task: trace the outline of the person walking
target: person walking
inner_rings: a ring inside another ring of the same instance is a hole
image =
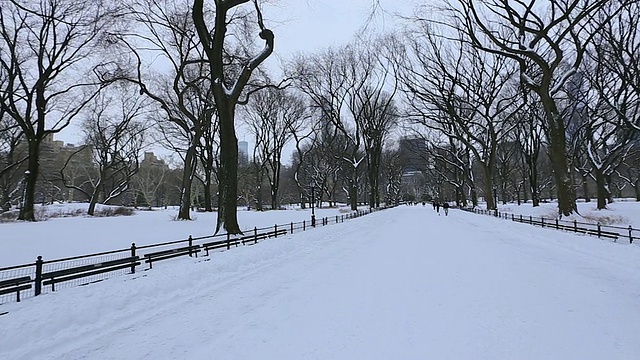
[[[440,203],[437,201],[435,201],[435,205],[437,213],[439,214],[440,207]]]
[[[444,202],[442,206],[443,206],[443,211],[444,209],[445,216],[448,216],[449,204],[448,202]]]

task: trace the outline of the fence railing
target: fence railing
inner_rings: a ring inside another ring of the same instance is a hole
[[[222,234],[198,237],[189,236],[185,239],[141,246],[134,243],[128,248],[59,259],[45,260],[39,255],[34,263],[18,265],[0,268],[0,304],[11,302],[59,290],[63,288],[77,286],[99,281],[118,275],[133,273],[142,268],[151,269],[154,263],[170,258],[182,256],[198,257],[198,253],[208,256],[216,252],[227,250],[240,245],[254,244],[262,240],[309,230],[315,227],[339,223],[391,207],[384,207],[354,211],[350,213],[316,219],[314,224],[310,221],[293,222],[266,227],[243,230],[243,235]]]
[[[561,220],[554,218],[534,217],[534,216],[502,212],[495,210],[488,210],[472,208],[462,208],[461,210],[478,214],[482,214],[522,223],[549,228],[590,235],[613,240],[615,243],[619,240],[628,240],[631,245],[636,240],[640,239],[640,229],[635,229],[630,225],[627,227],[608,225],[603,225],[599,223],[588,223],[584,222]]]

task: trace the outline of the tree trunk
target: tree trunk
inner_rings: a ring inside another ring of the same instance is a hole
[[[186,154],[184,164],[181,187],[181,193],[180,206],[178,216],[178,220],[191,220],[190,216],[191,200],[191,194],[193,179],[193,175],[195,172],[195,164],[196,156],[195,141],[193,141]]]
[[[272,184],[271,189],[271,204],[272,210],[277,210],[279,207],[279,205],[277,200],[277,196],[278,190],[276,185]]]
[[[29,156],[28,165],[28,172],[25,173],[25,180],[24,193],[20,195],[23,197],[22,202],[22,206],[19,213],[18,220],[35,221],[34,205],[35,199],[35,192],[36,184],[39,174],[39,158],[40,140],[34,139],[29,139],[28,144],[28,152]]]
[[[604,175],[601,170],[595,168],[595,173],[597,189],[597,210],[606,209],[607,199],[607,195],[606,184]]]
[[[276,157],[275,166],[273,166],[273,170],[272,183],[270,184],[271,188],[271,197],[272,209],[276,210],[279,209],[279,203],[278,198],[280,178],[280,169],[281,159]]]
[[[553,171],[554,180],[556,185],[558,208],[559,214],[567,216],[573,213],[576,209],[574,193],[569,172],[566,147],[566,135],[565,126],[561,116],[553,99],[549,97],[541,96],[545,111],[548,123],[549,135],[549,150]]]
[[[583,197],[585,202],[589,202],[591,201],[591,197],[589,192],[588,183],[588,173],[582,173],[581,175],[582,181]]]
[[[482,167],[484,174],[485,180],[484,185],[484,189],[485,199],[487,206],[487,210],[495,210],[497,205],[494,201],[493,185],[492,178],[491,170],[487,165]]]
[[[220,165],[219,174],[220,178],[219,193],[219,208],[215,233],[217,234],[221,229],[225,229],[229,234],[241,234],[237,219],[237,181],[238,159],[237,136],[236,138],[234,119],[234,106],[227,100],[220,103],[219,97],[216,97],[219,113],[220,149]]]
[[[477,190],[474,182],[470,186],[470,194],[471,200],[473,207],[479,206],[478,205],[478,197]]]
[[[527,180],[526,176],[523,176],[522,183],[522,198],[524,203],[527,203],[528,201],[529,197],[527,189]]]
[[[358,199],[357,176],[357,168],[353,166],[353,170],[352,177],[349,181],[349,194],[351,210],[357,210],[357,205],[358,205],[357,201]]]
[[[89,207],[87,211],[87,214],[90,216],[94,216],[95,212],[96,205],[98,201],[98,197],[97,193],[94,193],[91,198],[89,203]]]
[[[605,174],[604,176],[605,180],[605,184],[606,196],[608,203],[613,203],[614,199],[612,189],[611,191],[612,178],[610,174]]]
[[[211,172],[206,170],[205,171],[205,176],[204,193],[205,203],[204,210],[207,212],[213,212],[212,201],[212,179]]]
[[[255,173],[255,179],[256,183],[255,192],[255,206],[257,211],[263,211],[263,203],[262,188],[262,184],[264,179],[264,175],[263,168],[259,165],[255,165],[256,172]]]

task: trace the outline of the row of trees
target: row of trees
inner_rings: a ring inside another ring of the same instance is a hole
[[[37,184],[55,183],[87,195],[91,213],[97,202],[107,202],[131,191],[132,184],[141,179],[140,155],[149,143],[161,144],[179,157],[179,219],[189,219],[194,199],[207,211],[219,210],[217,230],[239,233],[236,215],[238,200],[262,209],[266,192],[271,208],[278,208],[283,198],[293,197],[304,206],[312,190],[329,201],[347,200],[354,209],[362,199],[372,206],[399,199],[405,159],[390,139],[396,136],[422,137],[428,145],[418,152],[428,160],[423,172],[432,184],[428,196],[444,198],[442,183],[448,184],[460,205],[482,196],[493,210],[497,194],[540,202],[542,188],[554,189],[561,215],[575,212],[578,183],[586,192],[591,178],[595,180],[599,209],[606,206],[614,176],[639,189],[637,158],[639,137],[638,34],[638,1],[564,0],[547,3],[457,0],[417,9],[404,32],[359,38],[350,44],[296,57],[284,65],[285,80],[276,83],[259,66],[274,50],[275,36],[264,24],[259,0],[220,0],[208,5],[201,0],[137,0],[125,5],[108,2],[83,3],[76,0],[21,1],[7,0],[0,11],[0,183],[4,200],[22,195],[19,219],[32,220]],[[43,180],[39,165],[44,140],[72,124],[81,127],[86,143],[67,158],[56,176]],[[249,164],[239,165],[236,130],[240,125],[249,130],[255,145]],[[81,177],[73,172],[80,153],[92,152],[92,175]],[[295,146],[291,167],[283,170],[284,150]],[[160,187],[137,185],[137,193],[156,193]],[[285,196],[280,188],[289,181]]]
[[[473,197],[477,182],[470,171],[470,162],[481,169],[483,189],[488,208],[495,208],[496,183],[506,192],[507,173],[519,169],[527,174],[522,183],[528,183],[534,206],[540,199],[540,155],[547,152],[560,213],[567,216],[576,210],[576,190],[574,174],[579,173],[586,187],[588,177],[595,178],[599,208],[604,208],[611,197],[610,187],[612,175],[627,179],[630,186],[638,187],[637,166],[639,141],[638,42],[639,5],[636,1],[563,0],[540,4],[534,1],[514,2],[488,2],[461,0],[442,3],[438,8],[423,8],[414,19],[406,49],[406,59],[399,74],[409,107],[409,115],[418,132],[425,135],[424,128],[433,130],[427,135],[434,155],[457,170],[448,178],[456,187],[469,189]]]

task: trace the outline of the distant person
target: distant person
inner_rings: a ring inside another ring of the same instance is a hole
[[[440,204],[437,200],[435,203],[436,210],[439,215],[440,205]]]
[[[435,211],[436,209],[436,201],[432,201],[433,210]]]
[[[442,206],[446,217],[447,215],[448,217],[449,204],[448,202],[444,202]]]

